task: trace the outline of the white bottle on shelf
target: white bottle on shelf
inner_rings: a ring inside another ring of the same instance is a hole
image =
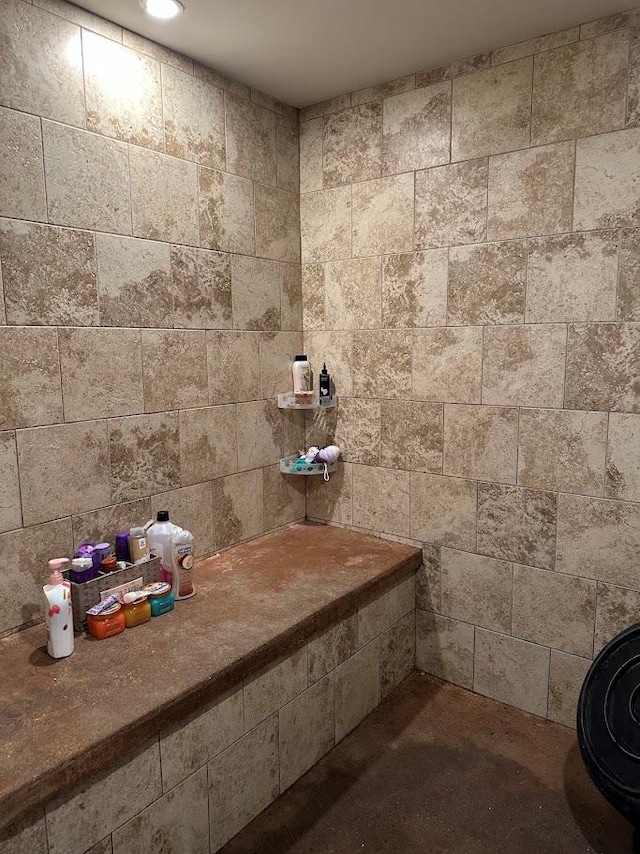
[[[63,576],[61,570],[69,562],[67,558],[57,558],[49,561],[48,565],[50,572],[49,583],[43,586],[45,601],[45,620],[48,638],[47,645],[47,652],[53,658],[62,658],[71,655],[74,650],[73,616],[70,583]]]

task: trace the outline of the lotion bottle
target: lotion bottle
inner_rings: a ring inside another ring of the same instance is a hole
[[[190,598],[195,595],[193,580],[194,554],[194,536],[189,530],[180,530],[171,538],[173,573],[172,588],[176,601]]]
[[[147,540],[152,553],[161,558],[161,580],[172,584],[173,568],[172,557],[171,540],[172,536],[182,530],[180,527],[172,523],[169,518],[169,511],[162,510],[157,513],[156,521],[147,528]]]
[[[48,635],[47,652],[53,658],[63,658],[72,654],[74,650],[73,615],[70,582],[64,579],[61,570],[68,562],[68,558],[57,558],[49,561],[48,566],[50,571],[49,582],[43,588],[45,600],[45,621]]]

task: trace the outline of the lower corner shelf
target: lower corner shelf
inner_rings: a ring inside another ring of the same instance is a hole
[[[281,458],[279,462],[281,472],[286,474],[307,476],[312,475],[324,475],[325,471],[329,473],[335,472],[337,468],[337,462],[328,464],[320,463],[308,463],[299,457],[294,455]]]

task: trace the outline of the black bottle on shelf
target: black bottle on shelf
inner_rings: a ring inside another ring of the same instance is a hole
[[[319,375],[319,402],[328,401],[331,397],[331,377],[327,370],[326,363],[324,363]]]

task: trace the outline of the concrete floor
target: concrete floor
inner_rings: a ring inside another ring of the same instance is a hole
[[[583,767],[573,731],[415,672],[372,715],[223,849],[224,854],[349,854],[356,852],[422,854],[622,854],[632,851],[631,828],[597,793]]]

